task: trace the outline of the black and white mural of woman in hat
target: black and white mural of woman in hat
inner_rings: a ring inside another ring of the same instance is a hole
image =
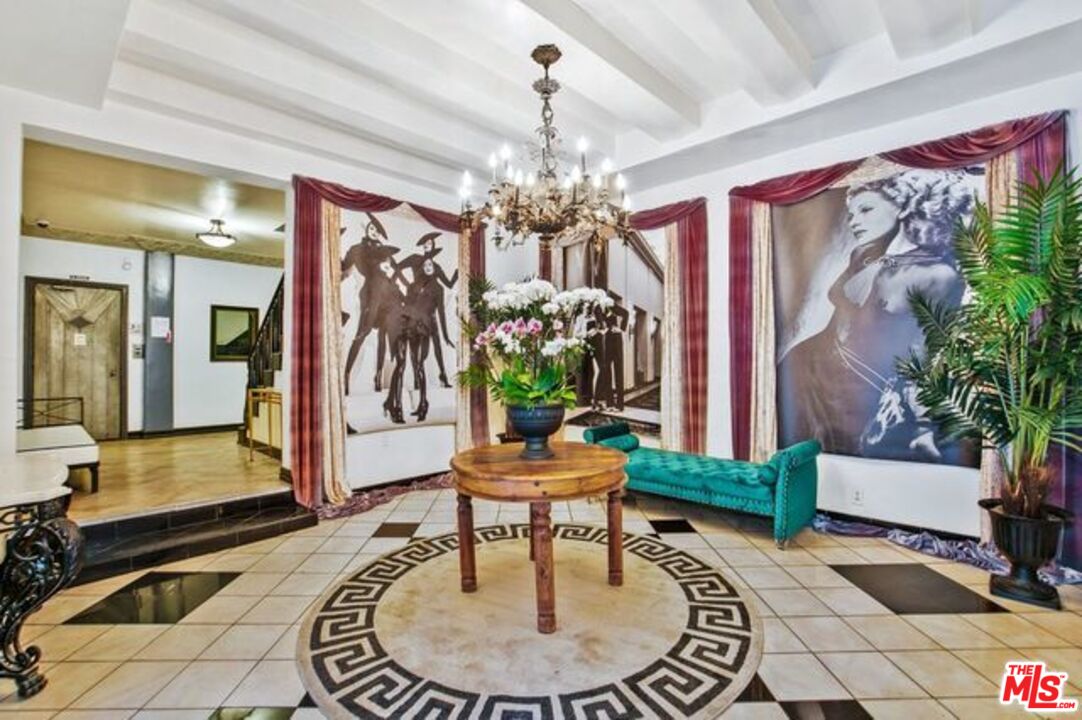
[[[458,280],[458,268],[448,278],[442,266],[434,258],[442,252],[442,248],[435,245],[435,241],[442,234],[438,232],[430,232],[422,236],[416,243],[422,251],[409,256],[398,265],[402,270],[409,269],[412,273],[410,288],[414,290],[410,304],[431,320],[427,324],[431,325],[430,342],[439,370],[439,381],[444,388],[451,387],[445,367],[440,339],[449,346],[455,347],[448,334],[443,288],[452,289]],[[436,332],[437,318],[440,333]]]

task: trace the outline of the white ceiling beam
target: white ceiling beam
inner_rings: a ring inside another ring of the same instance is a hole
[[[5,0],[0,8],[0,84],[90,107],[101,107],[131,0]]]
[[[684,18],[689,35],[703,48],[731,47],[732,66],[739,75],[739,85],[759,103],[766,105],[787,101],[813,89],[816,83],[812,57],[806,46],[790,26],[773,0],[668,0],[673,12]]]
[[[331,126],[353,130],[369,138],[384,138],[390,144],[415,150],[419,154],[462,168],[480,164],[500,139],[473,125],[440,113],[366,77],[300,51],[230,21],[185,5],[183,10],[157,2],[140,2],[134,7],[122,45],[121,56],[138,64],[164,70],[181,77],[188,75],[210,85],[268,105],[304,114],[309,119],[322,115]]]
[[[264,0],[188,0],[193,4],[221,15],[272,38],[351,71],[369,77],[441,113],[485,129],[489,134],[517,143],[532,138],[534,127],[538,124],[539,100],[526,83],[513,81],[459,51],[460,43],[445,45],[371,6],[354,2],[343,5],[335,0],[288,0],[269,7]],[[581,132],[592,138],[599,152],[611,154],[615,151],[611,119],[592,112],[588,118],[579,113],[569,112]]]
[[[460,180],[459,170],[435,163],[410,153],[298,118],[287,112],[281,112],[227,93],[218,92],[186,80],[119,60],[116,64],[106,101],[156,113],[225,131],[400,179],[445,193],[452,194]]]
[[[658,71],[643,58],[625,44],[572,0],[521,0],[522,3],[575,40],[646,93],[665,106],[678,120],[680,124],[695,127],[699,124],[701,110],[699,102]]]
[[[935,51],[972,36],[981,21],[981,3],[974,0],[907,0],[903,3],[896,0],[878,0],[878,7],[893,49],[898,58],[904,59]]]

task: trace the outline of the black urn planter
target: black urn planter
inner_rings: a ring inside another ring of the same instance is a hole
[[[994,595],[1057,610],[1061,609],[1059,594],[1055,587],[1040,580],[1036,571],[1056,558],[1065,526],[1073,521],[1073,514],[1064,509],[1049,505],[1044,506],[1045,514],[1042,519],[1006,514],[1001,507],[1002,501],[996,498],[979,499],[979,505],[988,511],[991,521],[993,539],[997,547],[1011,564],[1008,575],[993,575],[990,580],[990,592]]]
[[[548,444],[548,438],[559,429],[563,422],[565,409],[563,405],[529,407],[523,406],[510,406],[506,408],[508,418],[515,432],[525,440],[525,448],[520,454],[521,459],[532,460],[542,460],[555,456]]]

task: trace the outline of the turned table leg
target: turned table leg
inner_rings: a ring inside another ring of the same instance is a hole
[[[531,535],[534,545],[534,554],[537,606],[537,625],[539,633],[548,634],[556,631],[552,529],[550,519],[551,507],[549,502],[531,503]]]
[[[613,586],[621,586],[623,582],[622,541],[622,511],[621,490],[614,490],[608,494],[608,552],[609,584]]]
[[[472,499],[467,495],[459,494],[457,500],[457,512],[460,564],[461,588],[462,592],[470,593],[476,591],[477,586],[472,506]]]

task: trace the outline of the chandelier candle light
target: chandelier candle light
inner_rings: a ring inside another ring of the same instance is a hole
[[[534,49],[531,58],[544,68],[544,76],[532,84],[542,101],[541,126],[537,128],[538,149],[533,153],[537,168],[524,173],[523,168],[515,166],[511,145],[505,144],[488,158],[491,178],[486,200],[480,208],[473,207],[473,179],[469,171],[464,172],[459,194],[462,201],[461,223],[464,229],[472,231],[480,224],[491,224],[495,232],[493,240],[499,250],[523,244],[528,236],[537,235],[543,249],[551,248],[554,242],[565,237],[586,237],[599,246],[615,236],[625,240],[631,231],[628,218],[631,206],[624,177],[614,171],[612,162],[606,157],[592,175],[587,167],[588,140],[582,137],[577,144],[579,162],[572,164],[570,170],[562,172],[557,154],[560,143],[560,133],[553,123],[552,97],[560,88],[559,82],[549,76],[549,68],[562,56],[556,45],[541,45]]]

